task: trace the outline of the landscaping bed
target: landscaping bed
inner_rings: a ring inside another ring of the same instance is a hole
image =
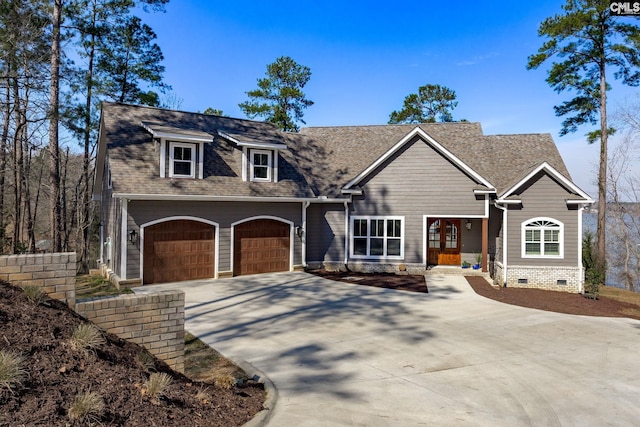
[[[59,301],[47,299],[29,300],[20,288],[0,281],[0,351],[10,351],[22,357],[20,383],[2,383],[0,374],[0,425],[53,426],[81,425],[152,426],[241,426],[264,408],[265,392],[262,385],[248,379],[238,383],[228,376],[237,373],[228,365],[222,375],[210,375],[211,384],[192,380],[170,369],[163,363],[152,357],[142,348],[110,334],[101,333],[102,340],[97,340],[93,346],[79,346],[72,337],[78,326],[87,322]],[[163,372],[171,378],[171,384],[156,394],[149,380]],[[97,403],[92,413],[89,405],[79,405],[76,398],[90,393],[97,395],[101,405]]]

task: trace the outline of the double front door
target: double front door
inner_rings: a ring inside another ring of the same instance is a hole
[[[460,220],[453,219],[433,218],[428,219],[428,240],[427,244],[428,262],[429,265],[461,265],[460,244]]]

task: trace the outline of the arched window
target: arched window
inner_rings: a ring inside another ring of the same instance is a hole
[[[534,218],[522,223],[522,258],[538,258],[542,257],[549,258],[563,258],[563,224],[560,222],[551,218]]]

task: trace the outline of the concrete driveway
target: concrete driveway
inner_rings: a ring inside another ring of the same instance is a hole
[[[636,426],[640,424],[640,322],[628,319],[597,318],[558,314],[506,305],[476,295],[462,277],[429,276],[429,294],[408,293],[333,282],[304,273],[282,273],[208,281],[199,281],[159,286],[181,288],[186,292],[186,329],[231,358],[244,359],[268,375],[279,391],[270,426],[415,426],[422,425],[517,426],[524,425],[549,426]]]

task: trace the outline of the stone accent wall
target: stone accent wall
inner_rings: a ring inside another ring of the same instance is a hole
[[[51,298],[65,302],[73,309],[75,305],[76,253],[44,253],[42,254],[33,254],[0,256],[0,279],[18,286],[39,286]]]
[[[367,273],[399,273],[414,274],[418,275],[422,274],[426,274],[427,270],[425,268],[424,264],[406,263],[383,263],[361,262],[356,262],[350,261],[347,266],[351,271]],[[323,268],[329,271],[346,271],[344,263],[338,262],[311,262],[307,264],[309,269],[321,269]]]
[[[165,362],[173,369],[180,372],[184,372],[184,315],[185,295],[183,291],[173,290],[137,295],[121,295],[114,297],[100,298],[79,302],[76,306],[76,312],[85,317],[107,332],[112,333],[122,338],[143,346],[152,354]]]
[[[532,288],[577,293],[582,292],[582,285],[583,271],[577,267],[537,267],[509,265],[507,269],[507,287]],[[500,271],[500,279],[503,273]]]

